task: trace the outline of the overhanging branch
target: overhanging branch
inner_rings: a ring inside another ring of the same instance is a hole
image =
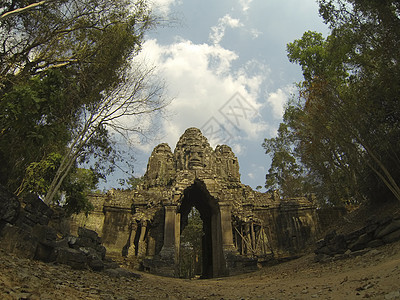
[[[24,7],[13,10],[5,13],[0,16],[0,20],[4,19],[11,16],[15,14],[18,14],[24,12],[24,11],[32,9],[36,7],[45,4],[46,2],[50,2],[52,1],[44,0],[42,1],[38,1],[40,2],[33,3]]]

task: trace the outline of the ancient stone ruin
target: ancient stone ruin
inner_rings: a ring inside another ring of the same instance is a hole
[[[140,275],[119,267],[119,264],[106,257],[106,248],[101,244],[101,239],[95,231],[85,228],[79,227],[76,231],[78,236],[72,236],[63,230],[68,228],[68,222],[65,216],[65,212],[59,208],[50,208],[39,198],[31,193],[18,198],[4,187],[0,184],[0,249],[8,253],[12,253],[20,257],[42,261],[47,263],[64,264],[78,270],[89,269],[95,271],[101,271],[105,274],[112,277],[130,277],[139,278]]]
[[[241,183],[238,160],[228,145],[219,145],[213,150],[199,129],[189,127],[180,138],[174,151],[166,144],[159,144],[153,151],[149,159],[144,179],[136,189],[131,191],[112,190],[104,195],[96,195],[91,198],[96,210],[88,217],[81,215],[73,217],[75,226],[83,226],[95,230],[101,236],[108,253],[126,257],[135,261],[144,269],[153,273],[168,276],[178,276],[181,234],[188,222],[188,215],[193,207],[199,211],[203,226],[201,275],[207,278],[232,275],[256,269],[258,264],[269,261],[295,257],[302,253],[306,246],[315,241],[315,237],[318,230],[319,218],[313,199],[305,198],[281,199],[277,193],[260,193]]]

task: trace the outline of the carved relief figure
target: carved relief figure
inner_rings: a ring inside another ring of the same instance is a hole
[[[216,172],[222,177],[231,181],[240,181],[239,166],[238,161],[232,150],[229,146],[225,145],[220,145],[216,147],[215,151],[217,158],[218,164],[216,168]]]
[[[200,130],[196,128],[188,128],[185,132],[181,137],[177,144],[174,155],[176,162],[176,170],[195,170],[207,168],[210,168],[211,164],[211,157],[212,149],[209,144],[206,138],[202,134]]]
[[[148,182],[149,186],[164,185],[168,184],[172,179],[174,174],[173,155],[171,150],[168,144],[164,143],[155,147],[149,159],[147,170],[145,176],[146,182]]]

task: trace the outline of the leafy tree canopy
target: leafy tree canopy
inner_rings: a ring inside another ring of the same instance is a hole
[[[299,98],[288,105],[283,122],[276,138],[265,140],[264,147],[273,158],[273,163],[270,172],[277,168],[282,174],[286,171],[295,179],[300,169],[302,179],[312,183],[313,190],[319,194],[322,201],[331,203],[376,201],[383,198],[394,198],[400,200],[399,177],[400,155],[399,151],[400,121],[399,91],[400,73],[399,63],[400,53],[400,1],[319,0],[320,13],[331,29],[331,35],[324,39],[320,33],[306,32],[301,39],[288,44],[288,59],[301,65],[305,80],[299,84]],[[288,171],[288,165],[292,160],[297,164],[294,171]],[[302,192],[308,190],[309,186],[302,184]],[[282,189],[287,182],[283,180],[278,186]],[[268,180],[273,174],[267,174],[267,185],[271,186]],[[282,139],[288,144],[282,149]]]
[[[111,138],[110,129],[120,132],[124,129],[115,125],[117,118],[135,111],[138,115],[159,109],[164,105],[151,100],[160,95],[158,87],[149,91],[150,83],[144,79],[152,76],[150,71],[131,64],[131,60],[141,49],[145,32],[155,25],[156,21],[146,0],[127,1],[87,0],[80,1],[72,0],[18,1],[1,1],[0,8],[0,137],[0,181],[16,193],[33,192],[46,196],[48,203],[57,202],[60,187],[66,194],[66,205],[79,202],[77,191],[83,192],[86,188],[69,185],[83,174],[77,167],[77,162],[87,162],[90,156],[98,158],[92,171],[96,177],[105,176],[110,169],[105,169],[105,161],[113,165],[117,156],[116,148]],[[116,102],[108,99],[125,97],[125,101]],[[40,179],[39,169],[47,170]],[[86,187],[93,187],[88,180]],[[110,111],[118,113],[112,116]]]

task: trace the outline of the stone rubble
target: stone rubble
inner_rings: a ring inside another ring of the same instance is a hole
[[[400,240],[400,216],[394,216],[392,217],[384,217],[386,218],[376,220],[372,219],[367,221],[367,225],[355,231],[353,231],[347,234],[337,234],[335,230],[327,234],[324,239],[322,239],[316,242],[315,257],[315,262],[324,262],[362,255],[374,248],[387,244],[395,242]]]
[[[78,236],[66,235],[62,235],[53,227],[49,225],[54,212],[38,198],[32,195],[29,195],[22,199],[22,206],[16,197],[0,186],[0,203],[2,208],[0,218],[0,247],[9,253],[13,253],[23,258],[39,260],[48,263],[55,263],[68,265],[74,269],[90,269],[94,271],[104,271],[109,275],[117,277],[125,276],[132,277],[137,277],[138,275],[121,268],[117,264],[106,257],[106,249],[102,244],[101,239],[95,231],[85,228],[78,228]]]

